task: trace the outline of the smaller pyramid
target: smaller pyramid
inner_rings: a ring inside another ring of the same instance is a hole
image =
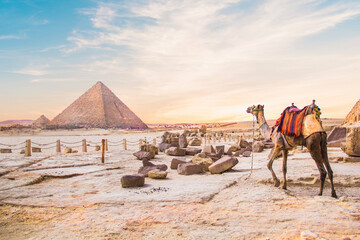
[[[345,119],[344,122],[344,124],[348,124],[353,123],[360,121],[360,101],[359,99],[352,109],[348,114]]]
[[[42,115],[32,123],[32,125],[38,127],[42,127],[47,125],[51,122],[50,121],[45,115]]]
[[[87,91],[61,113],[54,118],[50,123],[51,125],[64,126],[88,127],[99,128],[146,129],[149,127],[122,102],[112,91],[101,82],[100,81]]]

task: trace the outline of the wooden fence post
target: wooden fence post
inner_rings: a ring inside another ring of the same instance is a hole
[[[153,145],[157,146],[156,145],[156,138],[154,138],[153,141]]]
[[[25,157],[27,157],[31,156],[31,141],[29,138],[27,141],[26,139],[25,152]]]
[[[123,144],[124,150],[127,150],[127,144],[126,139],[123,139]]]
[[[82,150],[83,152],[87,152],[87,146],[86,139],[83,139],[82,142]]]
[[[206,135],[204,135],[204,146],[206,146]]]
[[[141,150],[141,146],[143,145],[143,140],[141,139],[139,139],[139,150]]]
[[[105,139],[102,139],[102,163],[106,162],[105,161]]]
[[[108,151],[108,141],[109,140],[105,139],[105,150]]]
[[[61,145],[60,140],[57,140],[56,143],[56,152],[59,154],[61,154]]]

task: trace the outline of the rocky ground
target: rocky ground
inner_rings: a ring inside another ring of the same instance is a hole
[[[317,196],[319,185],[317,168],[309,153],[299,150],[289,156],[288,167],[289,190],[283,190],[272,186],[270,174],[266,167],[268,151],[254,154],[254,169],[250,175],[251,158],[239,157],[239,163],[232,171],[216,175],[206,174],[186,176],[177,175],[176,170],[168,170],[168,178],[164,180],[147,179],[143,188],[125,189],[121,187],[120,179],[122,175],[136,172],[142,164],[132,156],[133,151],[111,151],[107,153],[105,164],[101,164],[99,152],[50,156],[39,154],[26,159],[13,154],[2,154],[0,164],[0,239],[268,239],[301,239],[301,233],[315,236],[319,239],[360,239],[360,162],[346,162],[337,160],[345,155],[337,148],[329,148],[329,155],[335,175],[335,182],[338,199],[331,198],[329,184],[325,186],[324,196]],[[172,158],[161,153],[151,162],[170,164]],[[274,169],[281,179],[281,159],[274,162]]]

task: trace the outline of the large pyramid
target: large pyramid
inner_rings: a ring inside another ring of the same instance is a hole
[[[359,99],[352,109],[348,114],[345,119],[344,122],[344,124],[354,123],[355,122],[360,121],[360,101]]]
[[[50,122],[51,125],[86,127],[107,128],[119,128],[142,129],[148,128],[148,126],[127,107],[112,91],[101,82],[99,81],[91,88],[81,96],[61,113]]]

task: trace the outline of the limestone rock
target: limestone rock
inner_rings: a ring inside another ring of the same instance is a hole
[[[36,147],[32,147],[32,152],[41,152],[41,148]]]
[[[165,152],[167,155],[174,156],[185,156],[186,154],[186,149],[181,148],[177,147],[172,147],[168,148]]]
[[[260,141],[255,141],[252,146],[252,150],[253,152],[257,152],[258,153],[263,151],[264,149],[264,144]]]
[[[179,147],[179,137],[171,137],[171,143],[170,143],[172,147]]]
[[[318,235],[308,230],[304,231],[302,231],[301,234],[301,240],[316,240],[318,237]]]
[[[23,148],[20,152],[20,154],[25,154],[25,150]]]
[[[154,158],[155,157],[155,153],[151,152],[141,151],[139,151],[132,154],[139,160],[143,160],[145,159],[150,160]]]
[[[141,187],[144,186],[145,181],[145,177],[143,175],[139,174],[136,174],[132,175],[124,175],[121,179],[121,183],[123,188],[137,187]]]
[[[239,145],[234,144],[230,146],[230,150],[233,152],[234,152],[240,149]]]
[[[245,140],[246,139],[241,138],[240,143],[239,144],[240,148],[245,148],[249,146],[250,145],[252,145],[250,143]]]
[[[179,147],[182,148],[186,148],[188,145],[187,139],[185,134],[181,134],[179,138]]]
[[[0,149],[0,153],[12,153],[12,150],[10,149]]]
[[[72,153],[72,149],[70,147],[66,147],[64,150],[65,153]]]
[[[192,162],[195,163],[200,164],[202,165],[204,170],[207,171],[209,171],[209,166],[215,162],[210,158],[207,158],[205,154],[205,158],[203,153],[199,153],[201,154],[197,154],[192,158]]]
[[[158,179],[165,179],[167,177],[167,173],[166,171],[162,171],[158,169],[154,170],[152,170],[148,172],[148,176],[149,178]]]
[[[163,152],[167,149],[171,147],[171,144],[167,143],[160,143],[159,145],[159,149],[162,153]]]
[[[235,166],[238,162],[237,158],[232,157],[228,156],[225,156],[223,157],[211,165],[209,167],[209,171],[213,174],[221,173],[230,169]]]
[[[94,149],[96,151],[100,151],[101,149],[102,148],[98,145],[96,145]]]
[[[204,147],[202,151],[204,153],[216,153],[216,152],[213,146],[211,145],[208,145],[204,146]]]
[[[250,157],[251,155],[251,151],[244,151],[242,154],[243,157]]]
[[[201,149],[195,148],[186,148],[186,155],[190,155],[193,156],[201,152]]]
[[[189,141],[189,146],[201,146],[202,143],[200,139],[196,137],[192,139]]]
[[[182,163],[184,164],[179,164],[177,170],[178,174],[183,175],[187,175],[198,174],[203,173],[203,168],[200,164],[190,163]]]
[[[225,150],[225,146],[223,145],[219,146],[216,146],[215,148],[216,154],[220,159],[224,154]]]
[[[179,159],[175,158],[173,158],[170,166],[171,169],[177,169],[179,164],[186,163],[186,160]]]
[[[153,153],[154,155],[158,154],[159,150],[159,148],[154,145],[150,144],[143,144],[140,148],[141,151],[144,151]]]
[[[360,156],[360,125],[353,125],[347,127],[345,153],[350,156]]]
[[[72,149],[71,153],[78,153],[78,150],[74,150]]]
[[[145,166],[139,168],[138,173],[145,176],[146,177],[147,177],[149,172],[152,171],[156,170],[165,171],[167,170],[167,166],[164,164],[160,164],[162,165]]]

